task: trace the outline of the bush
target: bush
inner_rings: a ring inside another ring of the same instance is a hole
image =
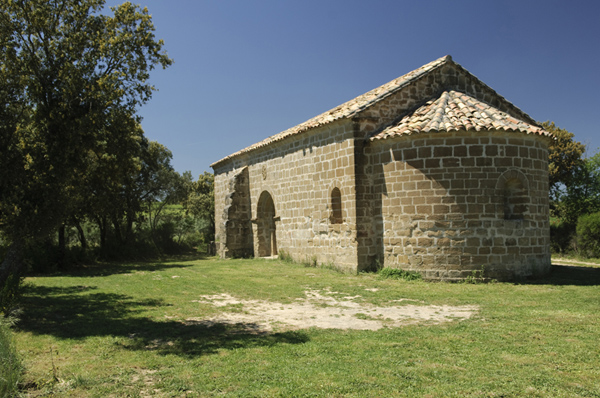
[[[19,300],[21,292],[22,278],[16,275],[10,275],[7,279],[5,284],[0,290],[0,317],[7,317],[13,314],[15,310]]]
[[[572,249],[572,245],[576,232],[576,225],[571,224],[554,218],[550,223],[550,239],[551,249],[553,253],[562,254],[569,253]]]
[[[577,248],[581,255],[585,257],[600,257],[600,212],[579,217],[576,230],[577,235],[576,236]]]
[[[378,271],[379,278],[384,279],[399,279],[408,281],[417,280],[422,280],[422,276],[419,272],[408,271],[396,268],[384,267]]]
[[[0,317],[0,398],[17,396],[18,388],[18,384],[20,380],[22,372],[22,366],[17,354],[14,344],[12,333],[10,329],[10,322],[8,319]]]

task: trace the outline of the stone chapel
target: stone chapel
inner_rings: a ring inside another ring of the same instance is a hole
[[[510,280],[545,274],[550,270],[548,184],[548,147],[553,137],[525,113],[466,70],[449,56],[445,56],[296,126],[232,154],[212,164],[215,176],[215,206],[217,251],[221,257],[271,257],[283,251],[297,261],[333,265],[339,269],[352,272],[388,267],[420,272],[425,279],[458,280],[474,275],[501,280]]]

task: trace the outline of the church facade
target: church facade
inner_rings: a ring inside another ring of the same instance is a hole
[[[545,274],[550,270],[548,186],[548,146],[553,138],[530,117],[447,56],[432,62],[320,115],[215,162],[215,207],[217,251],[221,257],[268,257],[283,253],[297,261],[331,265],[350,272],[390,267],[419,272],[427,279],[458,280],[475,275],[502,280],[509,280]]]

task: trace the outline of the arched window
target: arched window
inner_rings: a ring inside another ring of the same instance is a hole
[[[498,198],[497,205],[497,214],[505,220],[524,220],[529,210],[530,199],[529,194],[529,183],[527,177],[521,171],[514,169],[510,169],[501,174],[497,182],[496,189],[496,193]]]
[[[343,222],[342,209],[342,204],[341,193],[338,187],[334,187],[331,193],[331,211],[330,220],[332,224],[339,224]]]
[[[504,220],[520,220],[524,219],[524,215],[527,211],[528,196],[525,188],[521,180],[517,178],[513,178],[505,181],[503,192],[503,198]]]

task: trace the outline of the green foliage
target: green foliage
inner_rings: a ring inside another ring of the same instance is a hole
[[[12,273],[7,279],[6,283],[0,289],[0,317],[8,317],[12,315],[16,309],[18,304],[21,293],[22,283],[22,278]]]
[[[471,271],[471,274],[467,276],[464,280],[464,283],[471,284],[476,284],[481,283],[485,281],[485,265],[481,265],[481,269]]]
[[[550,186],[551,192],[559,187],[559,185],[569,185],[573,177],[577,174],[577,169],[582,165],[582,158],[585,151],[585,146],[579,142],[574,140],[574,134],[555,125],[554,122],[546,121],[540,125],[547,131],[553,134],[557,138],[549,145],[549,162]]]
[[[318,261],[316,255],[314,255],[310,257],[308,256],[305,257],[304,261],[302,261],[302,265],[305,267],[310,267],[315,268],[319,266]]]
[[[55,228],[69,212],[82,177],[92,166],[90,156],[117,157],[119,148],[111,148],[113,140],[118,143],[123,132],[119,125],[125,120],[135,120],[136,107],[150,100],[153,88],[147,81],[151,70],[157,65],[168,66],[172,62],[162,50],[162,42],[155,40],[151,18],[147,11],[127,3],[114,8],[112,17],[100,14],[105,1],[96,0],[49,2],[45,0],[0,1],[3,28],[9,31],[0,44],[0,80],[10,82],[12,89],[9,103],[17,108],[9,117],[13,124],[3,126],[7,139],[0,150],[2,195],[0,217],[0,225],[9,236],[38,236]],[[7,159],[15,163],[5,165]]]
[[[596,258],[600,257],[600,212],[590,214],[579,217],[576,230],[577,234],[576,243],[577,241],[577,247],[580,254],[585,257],[592,257]]]
[[[572,248],[572,242],[575,235],[575,225],[568,223],[553,216],[550,221],[550,237],[551,251],[554,253],[558,253],[563,254],[569,252]]]
[[[573,243],[582,239],[577,231],[579,218],[584,215],[590,214],[600,211],[600,153],[584,159],[585,145],[574,140],[574,134],[558,127],[554,123],[546,122],[541,125],[548,131],[554,134],[557,139],[549,146],[550,201],[551,223],[551,247],[554,252],[565,254],[574,247]]]
[[[553,220],[551,222],[551,243],[553,250],[559,253],[567,253],[572,247],[572,243],[575,239],[577,234],[577,241],[581,241],[582,237],[579,231],[577,231],[580,217],[600,211],[600,152],[591,157],[583,160],[572,177],[568,185],[564,186],[559,190],[555,191],[555,197],[551,202]]]
[[[420,280],[422,279],[422,275],[420,273],[412,271],[408,271],[396,268],[384,267],[379,269],[377,273],[380,279],[392,279],[409,281]]]
[[[294,261],[290,254],[287,251],[283,250],[279,250],[278,253],[278,259],[286,263],[294,263]]]
[[[205,242],[209,243],[215,240],[215,219],[214,180],[214,174],[205,172],[199,176],[197,181],[193,182],[190,187],[189,193],[184,203],[184,207],[189,214],[196,218],[203,220],[207,223],[207,227],[203,232]]]
[[[0,317],[0,397],[5,398],[16,397],[18,392],[18,386],[22,376],[23,368],[16,351],[13,335],[10,329],[11,323],[10,319]]]
[[[155,39],[151,15],[128,1],[112,9],[112,16],[102,14],[104,0],[64,0],[60,1],[34,0],[22,1],[0,0],[0,101],[3,105],[0,110],[0,230],[17,251],[23,249],[25,240],[45,240],[68,220],[98,206],[116,206],[103,193],[122,183],[120,176],[136,169],[144,159],[130,149],[145,146],[136,110],[151,98],[154,88],[148,81],[150,72],[157,66],[167,67],[173,62],[162,49],[163,42]],[[7,275],[22,267],[16,254],[4,260],[0,269],[0,286],[5,283]],[[124,229],[128,233],[132,215],[128,212],[129,218]],[[125,203],[129,198],[122,196],[118,199]],[[118,225],[119,220],[114,218],[109,221]],[[104,231],[108,221],[104,219]]]

